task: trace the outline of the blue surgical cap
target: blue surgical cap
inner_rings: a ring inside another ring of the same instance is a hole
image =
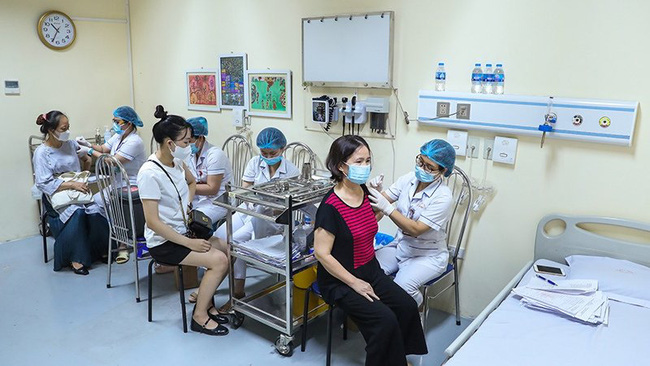
[[[453,172],[456,153],[454,148],[446,141],[439,139],[434,139],[424,144],[420,149],[420,153],[431,159],[441,167],[446,169],[444,176],[447,177]]]
[[[287,141],[285,136],[278,128],[269,127],[264,129],[259,133],[257,137],[256,144],[260,149],[279,149],[283,148],[287,145]]]
[[[143,123],[137,114],[134,109],[128,106],[120,106],[114,110],[113,115],[115,117],[131,123],[138,127],[143,127]]]
[[[197,117],[187,118],[187,122],[191,124],[193,131],[193,137],[206,136],[208,135],[208,126],[206,118],[205,118],[201,116]]]

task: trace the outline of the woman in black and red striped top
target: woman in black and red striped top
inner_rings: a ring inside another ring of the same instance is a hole
[[[407,293],[382,271],[374,254],[373,241],[378,229],[376,217],[368,198],[369,193],[365,185],[370,173],[371,155],[367,142],[359,136],[347,135],[334,140],[327,158],[326,164],[337,184],[323,199],[316,214],[314,246],[316,256],[319,261],[318,272],[318,282],[323,297],[328,303],[339,305],[358,326],[366,342],[366,365],[407,365],[406,354],[427,354],[427,348],[416,303]]]

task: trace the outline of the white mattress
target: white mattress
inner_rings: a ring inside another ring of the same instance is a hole
[[[552,314],[523,307],[513,295],[509,295],[497,309],[493,311],[477,331],[454,355],[444,366],[479,365],[524,365],[528,366],[573,365],[650,365],[650,309],[617,302],[610,301],[610,310],[609,325],[586,325]],[[530,269],[520,282],[522,286],[528,282],[534,272]],[[572,279],[567,266],[560,265],[567,270],[567,278]],[[541,260],[537,263],[555,263],[548,261]]]

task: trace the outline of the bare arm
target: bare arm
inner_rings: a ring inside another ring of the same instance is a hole
[[[207,196],[216,195],[220,189],[222,180],[224,175],[222,174],[216,175],[208,175],[206,183],[196,183],[196,195],[205,195]]]
[[[254,182],[244,181],[242,181],[242,187],[244,188],[248,188],[252,186]]]
[[[91,170],[92,160],[89,156],[86,155],[79,158],[82,170]]]
[[[370,284],[356,277],[344,268],[337,259],[332,256],[331,252],[333,247],[335,236],[322,228],[317,228],[314,234],[314,252],[317,259],[330,274],[341,281],[372,302],[373,298],[379,301],[379,297],[374,292]]]
[[[196,181],[193,175],[190,171],[190,170],[184,162],[183,166],[185,174],[185,178],[188,185],[189,190],[189,194],[188,201],[191,203],[193,200],[196,192],[196,188],[197,186]]]

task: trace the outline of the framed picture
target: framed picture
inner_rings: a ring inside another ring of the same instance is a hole
[[[287,70],[248,70],[246,74],[248,89],[247,107],[249,115],[284,118],[291,118],[292,114],[291,101],[291,71]]]
[[[247,104],[246,99],[248,92],[248,85],[245,78],[245,74],[247,67],[247,55],[245,54],[225,54],[219,56],[220,82],[220,107],[226,109],[231,109],[234,107],[241,107],[245,108]]]
[[[187,110],[211,111],[220,111],[220,94],[218,88],[220,84],[218,70],[214,69],[197,69],[186,71],[185,82],[186,84]]]

